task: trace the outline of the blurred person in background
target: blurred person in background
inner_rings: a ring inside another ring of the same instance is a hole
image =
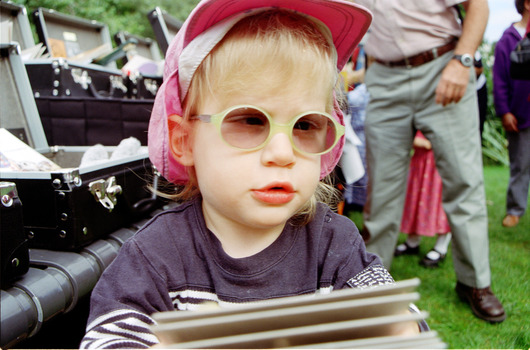
[[[493,69],[493,92],[496,114],[502,118],[502,123],[506,133],[510,163],[510,178],[507,190],[506,203],[506,215],[501,224],[506,227],[515,227],[519,222],[520,218],[525,212],[527,206],[530,178],[530,80],[523,80],[510,76],[510,54],[529,29],[530,5],[530,0],[515,0],[515,8],[522,17],[520,21],[513,24],[505,30],[495,48],[495,59]]]
[[[488,0],[448,1],[426,0],[417,2],[386,0],[356,0],[375,14],[364,50],[376,60],[367,71],[365,81],[370,95],[365,124],[368,171],[368,195],[364,210],[364,235],[368,251],[379,254],[386,267],[390,268],[398,239],[403,210],[412,143],[418,129],[432,144],[436,165],[443,182],[443,206],[451,227],[453,262],[457,281],[455,289],[460,298],[469,304],[474,315],[489,322],[501,322],[507,317],[504,308],[491,289],[491,278],[489,258],[488,223],[485,196],[477,98],[473,57],[482,39],[489,15]],[[457,5],[462,5],[466,13],[464,20],[459,20]]]

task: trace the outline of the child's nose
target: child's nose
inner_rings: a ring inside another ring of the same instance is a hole
[[[294,150],[288,135],[282,132],[279,132],[273,135],[269,141],[265,146],[262,153],[262,162],[267,165],[289,166],[294,163],[295,157]]]

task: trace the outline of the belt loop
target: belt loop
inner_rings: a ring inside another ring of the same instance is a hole
[[[408,57],[404,58],[404,60],[405,64],[408,69],[412,68],[411,64]]]
[[[434,48],[432,49],[433,59],[439,58],[438,57],[438,48]]]

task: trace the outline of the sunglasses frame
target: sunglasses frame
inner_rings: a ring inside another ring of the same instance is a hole
[[[258,150],[266,146],[272,137],[281,131],[288,136],[293,147],[296,151],[306,155],[322,155],[330,152],[337,144],[340,139],[345,133],[345,127],[336,121],[330,114],[317,111],[309,111],[301,113],[295,116],[288,124],[278,123],[274,120],[271,115],[261,108],[251,105],[237,105],[228,108],[222,112],[210,115],[206,114],[195,115],[191,119],[213,124],[216,128],[222,140],[231,147],[239,150],[252,151]],[[242,148],[232,145],[224,138],[221,130],[221,126],[224,119],[229,113],[240,108],[252,108],[262,113],[268,119],[270,127],[269,134],[263,142],[257,146],[252,148]],[[299,119],[309,114],[317,114],[322,115],[330,119],[335,127],[336,133],[335,139],[332,145],[324,151],[317,153],[312,153],[299,149],[294,142],[293,137],[293,132],[294,126]]]

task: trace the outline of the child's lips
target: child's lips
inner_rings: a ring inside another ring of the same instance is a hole
[[[266,186],[262,188],[252,190],[254,197],[260,201],[270,204],[284,204],[289,202],[295,197],[295,192],[293,186],[289,183],[274,183]]]

